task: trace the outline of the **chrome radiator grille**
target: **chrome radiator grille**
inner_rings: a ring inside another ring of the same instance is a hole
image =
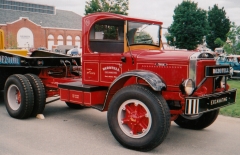
[[[187,99],[186,101],[185,114],[187,115],[198,114],[199,112],[199,99]]]

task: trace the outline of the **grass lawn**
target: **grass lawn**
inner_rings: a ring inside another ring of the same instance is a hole
[[[236,117],[240,118],[240,80],[228,80],[227,82],[230,86],[230,88],[237,88],[237,90],[236,103],[233,105],[228,106],[223,108],[221,108],[220,113],[221,114],[227,116]]]

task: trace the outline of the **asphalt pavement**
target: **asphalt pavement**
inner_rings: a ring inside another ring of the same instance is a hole
[[[220,115],[216,121],[209,127],[203,130],[188,130],[180,128],[173,121],[168,136],[162,144],[153,150],[148,152],[140,152],[127,149],[120,145],[113,137],[108,127],[106,112],[100,112],[94,109],[88,108],[80,110],[75,110],[68,108],[64,102],[58,101],[46,105],[44,113],[45,119],[41,120],[36,118],[31,118],[23,120],[14,119],[9,116],[4,105],[2,93],[0,96],[0,155],[117,155],[149,155],[153,154],[170,155],[240,155],[240,118],[234,118],[222,116]]]

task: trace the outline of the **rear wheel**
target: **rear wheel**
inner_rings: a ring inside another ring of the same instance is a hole
[[[67,106],[72,109],[81,109],[85,108],[85,107],[81,105],[68,102],[66,102]]]
[[[148,88],[140,85],[131,85],[123,88],[114,95],[110,103],[108,111],[108,121],[109,127],[113,135],[119,143],[128,148],[141,151],[147,151],[152,149],[160,145],[165,138],[170,128],[170,115],[168,107],[166,101],[158,94],[154,92]]]
[[[179,115],[179,116],[175,121],[175,123],[179,125],[179,126],[183,128],[199,130],[207,127],[213,123],[216,119],[219,113],[219,109],[217,110],[216,110],[201,114],[194,116]]]
[[[7,80],[5,84],[4,91],[4,99],[6,108],[10,116],[16,118],[21,119],[29,117],[32,112],[34,103],[34,97],[32,88],[30,83],[28,79],[24,76],[19,74],[15,74],[15,75],[10,76]]]
[[[40,78],[37,76],[33,74],[25,74],[25,75],[31,84],[33,89],[34,97],[34,105],[33,110],[31,116],[37,116],[37,114],[42,114],[45,107],[46,99],[45,89],[43,84]]]

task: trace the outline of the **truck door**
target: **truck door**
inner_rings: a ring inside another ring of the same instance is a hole
[[[111,84],[114,80],[115,79],[122,73],[122,63],[121,59],[122,53],[101,53],[100,55],[100,59],[99,63],[100,63],[99,67],[100,75],[100,82],[102,83],[106,83],[106,85],[107,85]]]
[[[104,19],[106,20],[101,20],[94,25],[91,29],[90,36],[90,42],[89,40],[91,52],[93,53],[97,53],[98,57],[98,61],[99,81],[102,85],[109,86],[115,78],[119,76],[122,72],[122,63],[121,58],[124,52],[124,21],[122,20],[110,19]]]

